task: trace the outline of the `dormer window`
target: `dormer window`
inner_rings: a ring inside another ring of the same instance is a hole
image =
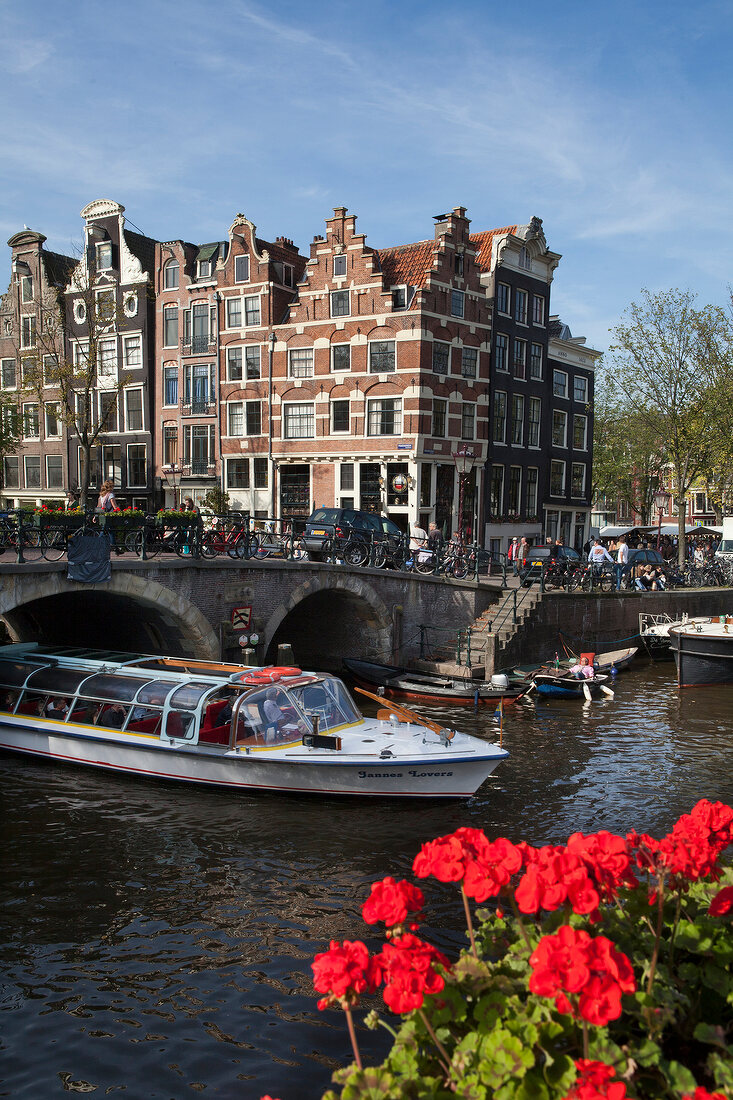
[[[293,266],[279,261],[273,264],[273,267],[276,281],[282,285],[287,287],[292,288],[294,284],[294,271]]]
[[[409,285],[392,286],[392,305],[394,310],[406,309],[412,298],[415,288]]]
[[[203,279],[210,278],[212,273],[212,264],[210,260],[202,260],[198,262],[198,278]]]
[[[179,286],[179,262],[175,259],[171,259],[166,263],[164,271],[164,289],[177,289]]]
[[[531,258],[525,245],[521,247],[519,257],[519,266],[524,269],[531,270]]]
[[[20,281],[21,289],[21,299],[24,303],[33,301],[33,281],[32,276],[28,275],[26,276],[22,276]]]
[[[333,276],[345,276],[347,273],[347,258],[345,254],[341,254],[333,256]]]
[[[104,242],[97,245],[97,266],[98,270],[106,270],[112,268],[112,245],[108,242]]]

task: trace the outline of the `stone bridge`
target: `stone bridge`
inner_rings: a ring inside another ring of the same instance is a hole
[[[306,667],[339,668],[341,657],[348,655],[394,664],[421,655],[421,641],[426,657],[448,642],[500,597],[498,578],[494,584],[317,563],[264,560],[241,563],[227,559],[193,562],[180,559],[147,561],[113,561],[111,582],[91,586],[66,580],[66,563],[29,563],[0,568],[0,614],[13,640],[214,658],[240,659],[239,632],[232,628],[233,609],[251,607],[251,628],[261,636],[256,656],[261,663],[276,662],[278,644],[291,644],[296,661]]]

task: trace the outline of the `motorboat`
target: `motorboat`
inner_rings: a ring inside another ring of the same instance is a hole
[[[129,775],[241,790],[302,794],[420,798],[470,798],[508,754],[500,745],[445,728],[394,703],[379,710],[374,718],[362,715],[343,682],[335,676],[288,667],[253,667],[184,658],[94,651],[29,643],[0,647],[0,747],[38,759],[77,764]]]
[[[677,669],[677,679],[679,687],[723,685],[733,683],[733,615],[722,614],[714,617],[692,619],[669,626],[668,634]]]
[[[528,683],[524,677],[515,677],[507,673],[498,673],[486,681],[459,678],[413,670],[402,666],[387,665],[355,659],[343,659],[342,663],[344,668],[356,682],[380,688],[385,696],[392,698],[406,698],[427,702],[468,704],[485,703],[497,704],[500,699],[507,704],[515,701],[527,691]]]

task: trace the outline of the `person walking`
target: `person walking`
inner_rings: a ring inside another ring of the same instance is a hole
[[[512,572],[515,577],[518,573],[519,547],[519,539],[516,535],[510,542],[508,549],[507,557],[512,566]]]
[[[626,571],[628,564],[628,545],[624,536],[621,536],[618,542],[616,553],[616,562],[614,566],[616,591],[620,591],[622,578]]]

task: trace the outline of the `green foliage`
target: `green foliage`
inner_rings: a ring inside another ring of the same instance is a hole
[[[402,1016],[393,1046],[381,1066],[359,1070],[352,1066],[338,1071],[332,1078],[341,1091],[326,1093],[323,1100],[424,1100],[454,1096],[466,1100],[558,1100],[567,1096],[576,1080],[575,1060],[585,1056],[614,1067],[617,1080],[624,1079],[628,1096],[643,1100],[679,1100],[700,1085],[733,1094],[733,937],[730,916],[712,917],[707,911],[711,898],[733,878],[730,870],[720,884],[693,883],[664,900],[661,944],[651,991],[646,990],[655,935],[656,903],[651,905],[644,887],[622,890],[616,902],[603,906],[599,925],[565,910],[536,921],[524,918],[530,944],[526,943],[515,921],[482,908],[476,912],[478,958],[466,950],[452,967],[441,992],[425,999],[422,1009]],[[623,996],[623,1015],[604,1026],[587,1026],[587,1055],[584,1051],[581,1025],[570,1016],[560,1014],[552,999],[528,992],[529,956],[540,937],[563,922],[607,937],[632,961],[638,992]],[[374,1027],[379,1016],[372,1010],[368,1022]]]
[[[215,515],[225,515],[229,513],[230,499],[230,495],[220,487],[218,486],[209,490],[206,494],[203,500],[204,507]]]

